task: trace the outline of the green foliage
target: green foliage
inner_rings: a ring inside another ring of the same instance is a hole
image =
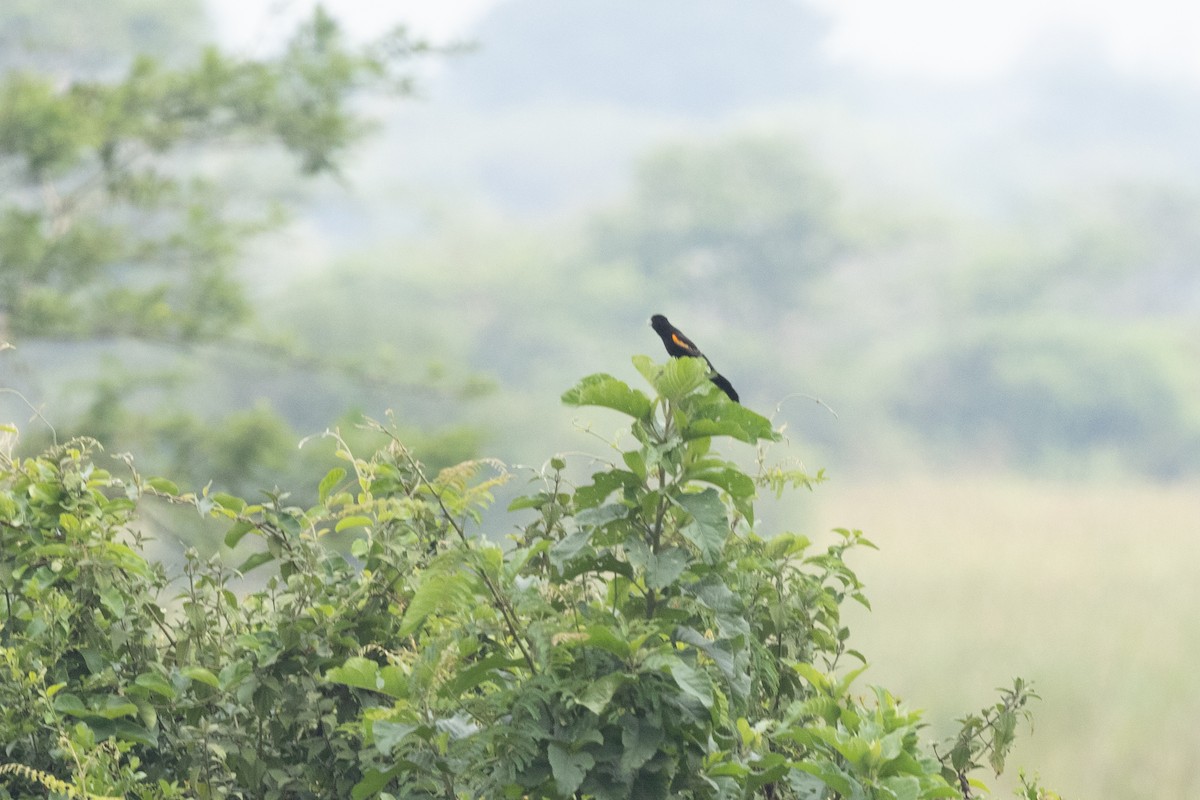
[[[1120,460],[1121,467],[1169,479],[1187,471],[1200,447],[1200,408],[1192,400],[1200,391],[1195,371],[1186,366],[1192,347],[1190,337],[1134,328],[1118,328],[1082,320],[1030,319],[1019,325],[1009,321],[976,323],[955,338],[902,363],[906,381],[894,401],[897,418],[917,430],[928,444],[949,449],[987,450],[1023,466]]]
[[[754,516],[757,489],[811,480],[801,473],[749,475],[713,449],[720,438],[756,446],[780,439],[766,419],[728,399],[708,381],[704,362],[683,358],[660,365],[640,356],[634,362],[653,390],[648,394],[607,375],[592,375],[564,394],[565,403],[609,408],[631,419],[632,446],[583,482],[572,481],[564,458],[552,458],[533,492],[510,502],[522,521],[504,547],[484,534],[493,491],[513,476],[496,462],[465,462],[430,475],[385,425],[368,426],[387,443],[368,459],[354,454],[340,434],[329,434],[343,462],[318,483],[315,503],[302,508],[278,493],[257,504],[219,491],[184,492],[167,478],[118,477],[94,465],[94,445],[84,440],[21,462],[5,456],[0,481],[0,653],[6,678],[0,682],[0,735],[13,768],[5,772],[65,793],[149,797],[444,797],[929,798],[969,796],[981,764],[1000,770],[1029,693],[1019,681],[997,706],[969,717],[943,759],[921,741],[921,718],[879,687],[862,699],[850,687],[866,666],[850,645],[841,610],[845,601],[867,602],[846,554],[872,544],[856,531],[841,530],[822,548],[800,533],[762,531]],[[194,509],[225,528],[225,544],[242,559],[237,571],[189,552],[174,602],[166,603],[167,577],[139,551],[137,508],[160,502]],[[235,592],[233,578],[273,566],[257,588]],[[335,533],[352,534],[349,557],[323,543]]]
[[[347,48],[334,21],[319,9],[276,59],[259,61],[229,56],[209,47],[190,68],[167,68],[151,57],[137,58],[120,81],[75,80],[63,87],[50,77],[29,72],[9,72],[0,83],[0,165],[19,179],[0,209],[0,306],[14,335],[76,337],[122,334],[159,339],[203,340],[219,337],[247,318],[249,306],[233,267],[244,240],[279,218],[266,210],[248,214],[191,162],[198,148],[276,145],[295,157],[306,174],[332,171],[340,154],[363,133],[364,123],[347,108],[354,92],[365,87],[399,85],[393,70],[398,59],[419,47],[397,35],[362,51]]]
[[[61,345],[38,365],[36,381],[64,389],[55,425],[65,436],[80,431],[114,449],[137,449],[146,464],[196,482],[212,481],[225,490],[252,492],[260,485],[297,480],[311,461],[290,456],[296,438],[284,416],[264,403],[220,416],[184,396],[201,374],[208,387],[237,382],[235,356],[256,355],[255,381],[286,363],[296,370],[346,375],[355,385],[396,378],[386,365],[373,370],[296,350],[274,332],[270,342],[250,342],[256,311],[242,263],[248,241],[285,220],[274,199],[238,173],[261,174],[252,163],[287,154],[305,176],[335,174],[348,151],[372,126],[357,105],[365,92],[406,94],[411,88],[401,67],[428,47],[398,30],[361,47],[347,43],[334,19],[319,7],[275,56],[255,59],[223,53],[214,47],[185,48],[187,57],[132,56],[113,69],[83,77],[16,69],[0,75],[0,169],[11,179],[0,202],[0,341],[111,341],[135,367],[106,360],[99,376],[91,377],[95,358],[71,368],[72,344]],[[149,33],[186,17],[186,8],[150,10],[134,0],[124,0],[106,11]],[[78,18],[47,11],[45,35],[48,47],[81,22]],[[474,447],[474,430],[450,431],[434,446],[457,455]],[[5,10],[17,36],[32,12],[21,4]],[[205,357],[189,377],[180,367],[179,355]],[[157,351],[130,350],[130,340],[155,343]],[[347,409],[343,403],[318,424],[328,424]],[[175,356],[173,367],[161,367],[163,358]]]
[[[689,285],[701,280],[711,294],[740,309],[789,308],[805,297],[811,280],[827,273],[843,244],[835,212],[836,192],[830,179],[813,164],[799,143],[784,136],[740,136],[713,143],[679,143],[652,151],[638,166],[635,192],[628,204],[596,226],[596,250],[603,259],[630,259],[659,285],[687,295]]]

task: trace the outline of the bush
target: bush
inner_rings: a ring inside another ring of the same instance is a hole
[[[845,555],[870,544],[859,532],[842,530],[823,548],[793,531],[766,535],[755,522],[755,495],[814,482],[802,472],[763,467],[753,477],[711,449],[718,436],[757,446],[780,439],[767,419],[726,399],[707,379],[702,361],[634,359],[655,392],[653,398],[607,375],[590,375],[563,396],[566,404],[608,407],[632,417],[633,444],[582,485],[573,485],[565,459],[552,458],[533,491],[508,507],[526,519],[503,545],[479,532],[493,489],[513,476],[499,463],[475,460],[429,475],[386,426],[373,424],[391,443],[367,459],[352,454],[335,432],[342,462],[321,481],[316,505],[300,509],[280,494],[256,505],[226,494],[184,493],[167,480],[116,476],[94,465],[95,445],[82,440],[21,462],[5,458],[0,479],[0,670],[0,734],[10,766],[0,768],[0,797],[11,797],[22,780],[68,796],[317,798],[430,797],[926,798],[972,796],[981,764],[999,771],[1031,692],[1018,680],[996,705],[964,718],[961,734],[939,751],[921,740],[921,718],[880,687],[859,696],[850,687],[865,666],[840,618],[845,601],[867,602]],[[251,540],[261,543],[235,571],[189,553],[179,594],[167,602],[168,579],[139,550],[137,506],[159,502],[191,506],[226,525],[225,544],[242,552]],[[262,588],[237,595],[231,579],[270,562],[275,570]],[[348,555],[326,547],[321,539],[333,531],[354,533]]]

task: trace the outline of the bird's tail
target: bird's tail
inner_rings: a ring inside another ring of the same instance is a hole
[[[733,402],[740,402],[738,394],[727,379],[720,374],[715,372],[710,376],[710,380],[728,396]]]

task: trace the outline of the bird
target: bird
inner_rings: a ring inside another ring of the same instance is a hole
[[[708,358],[695,344],[695,343],[669,322],[666,317],[661,314],[656,314],[651,317],[650,324],[654,331],[660,336],[668,354],[673,357],[689,357],[702,358],[707,364],[711,372],[710,380],[728,396],[733,402],[740,402],[738,394],[727,379],[718,372]]]

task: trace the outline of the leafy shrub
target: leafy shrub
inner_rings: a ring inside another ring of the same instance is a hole
[[[845,554],[871,544],[859,532],[842,530],[823,548],[794,531],[765,534],[755,521],[755,494],[814,482],[805,473],[763,466],[753,477],[712,450],[718,436],[757,446],[779,439],[766,418],[728,400],[708,382],[702,363],[682,358],[660,366],[641,356],[634,363],[656,392],[652,397],[608,375],[590,375],[563,396],[566,404],[611,408],[632,418],[632,445],[578,486],[562,458],[552,458],[534,491],[509,505],[527,519],[503,544],[481,533],[493,489],[513,476],[496,462],[467,462],[430,475],[385,425],[372,425],[391,442],[367,459],[354,455],[335,432],[342,462],[321,481],[314,506],[294,507],[282,493],[255,504],[224,493],[185,493],[165,479],[120,478],[94,465],[94,444],[82,440],[21,462],[6,457],[0,482],[0,737],[11,767],[0,774],[0,799],[21,779],[72,796],[316,798],[435,797],[928,798],[970,796],[982,763],[1000,770],[1030,693],[1021,681],[994,706],[969,717],[942,757],[921,739],[922,720],[881,687],[860,696],[850,689],[863,667],[840,617],[845,601],[867,602]],[[174,598],[163,570],[139,553],[138,503],[191,506],[226,526],[225,544],[240,551],[258,541],[237,571],[190,553]],[[269,563],[276,569],[261,588],[237,594],[233,578]],[[329,533],[354,533],[348,555],[323,545]]]

